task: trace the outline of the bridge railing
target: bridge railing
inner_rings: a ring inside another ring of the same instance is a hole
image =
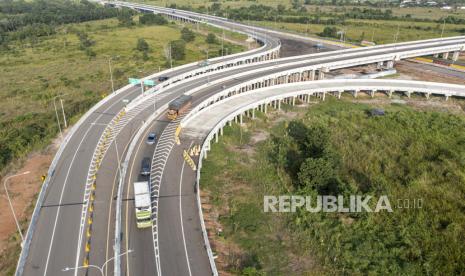
[[[77,123],[73,125],[60,144],[60,146],[51,163],[45,180],[42,185],[31,218],[17,265],[15,275],[18,276],[22,275],[23,273],[33,236],[37,223],[40,214],[40,210],[44,202],[48,187],[51,179],[54,175],[57,163],[68,143],[76,131],[89,117],[94,112],[110,100],[132,87],[132,85],[127,85],[117,90],[100,101],[90,109],[79,119]]]

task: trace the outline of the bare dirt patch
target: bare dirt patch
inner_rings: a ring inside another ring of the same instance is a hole
[[[269,132],[267,132],[263,130],[258,130],[260,131],[254,131],[254,132],[251,137],[251,145],[255,145],[260,142],[265,141],[269,136]]]
[[[32,153],[22,162],[15,168],[10,169],[0,180],[3,183],[7,176],[18,174],[29,171],[29,174],[11,178],[7,182],[8,191],[11,199],[14,211],[21,225],[23,235],[25,235],[35,202],[36,196],[40,190],[42,183],[41,175],[46,175],[51,162],[59,144],[59,141],[54,141],[48,148],[41,152]],[[12,272],[8,270],[14,269],[16,264],[20,238],[17,229],[3,186],[0,193],[2,199],[0,202],[0,210],[4,210],[0,214],[0,239],[0,274],[3,275]]]
[[[289,121],[289,120],[297,118],[300,113],[298,112],[291,111],[285,112],[281,110],[281,111],[272,112],[267,114],[267,118],[271,120],[271,124],[274,125],[284,121]]]
[[[41,176],[46,173],[53,157],[52,152],[46,152],[44,153],[35,153],[30,156],[21,169],[14,173],[20,173],[30,171],[27,175],[10,178],[7,183],[8,189],[14,210],[20,221],[26,218],[26,211],[35,195],[40,189],[42,183]],[[0,213],[0,220],[3,222],[0,225],[0,248],[3,249],[6,238],[16,231],[15,223],[6,198],[5,191],[2,189],[2,196],[5,200],[0,201],[0,209],[5,211]]]

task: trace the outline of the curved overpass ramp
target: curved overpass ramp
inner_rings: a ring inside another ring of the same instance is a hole
[[[157,227],[158,234],[161,238],[158,243],[160,257],[159,261],[161,274],[170,275],[206,275],[205,267],[208,265],[207,256],[209,260],[211,270],[215,275],[216,271],[212,252],[210,248],[207,234],[203,221],[200,198],[198,194],[200,179],[200,171],[202,164],[202,158],[206,157],[212,139],[218,140],[224,126],[232,121],[241,122],[243,116],[254,117],[257,110],[265,112],[272,107],[279,109],[282,101],[290,103],[298,99],[302,101],[308,101],[312,96],[323,99],[327,93],[340,97],[341,93],[371,93],[375,91],[382,91],[389,95],[393,93],[435,95],[465,97],[465,86],[426,82],[387,80],[329,80],[327,81],[315,81],[286,84],[263,88],[237,94],[233,94],[226,90],[220,91],[195,103],[196,107],[180,121],[182,127],[181,136],[181,143],[178,147],[174,145],[174,129],[178,123],[168,124],[161,134],[160,141],[153,153],[152,170],[152,176],[162,179],[158,183]],[[192,171],[183,156],[183,152],[195,145],[202,145],[196,172]],[[140,160],[143,151],[136,150],[134,158]],[[158,175],[157,167],[164,167]],[[218,101],[218,95],[224,95],[222,99]],[[148,131],[142,127],[141,132]],[[199,239],[203,234],[203,242]],[[206,251],[201,250],[205,245]],[[195,109],[201,105],[202,109]]]
[[[119,252],[120,245],[125,249],[134,249],[133,253],[125,255],[121,265],[125,275],[186,275],[204,275],[215,271],[205,234],[199,225],[202,216],[198,212],[195,191],[183,184],[186,179],[192,180],[194,176],[185,166],[182,156],[182,147],[174,147],[173,135],[176,124],[165,120],[164,115],[168,102],[186,92],[193,94],[196,112],[210,104],[243,92],[258,89],[268,89],[275,85],[291,82],[300,82],[324,77],[324,73],[332,69],[370,63],[390,63],[402,58],[432,53],[464,50],[465,37],[457,37],[347,50],[294,57],[273,61],[280,46],[279,41],[271,36],[263,38],[264,46],[259,49],[238,55],[215,59],[210,66],[199,68],[195,63],[172,69],[146,77],[155,80],[162,75],[170,76],[170,80],[160,84],[141,95],[139,86],[126,86],[94,107],[74,126],[63,142],[52,164],[49,174],[40,194],[18,267],[17,275],[61,275],[64,267],[74,267],[87,263],[100,265],[115,255],[112,251]],[[138,178],[138,165],[143,157],[153,157],[152,174],[151,183],[157,193],[153,194],[154,210],[154,230],[142,233],[136,229],[131,204],[131,183]],[[151,129],[163,134],[155,148],[144,145],[145,132]],[[220,26],[227,28],[232,22],[197,14],[203,21],[214,20]],[[242,26],[244,32],[255,33],[257,28]],[[104,270],[110,274],[114,271],[111,264]],[[132,103],[125,107],[123,99],[130,99]],[[122,210],[114,202],[123,202]],[[87,270],[82,270],[74,275],[82,275]],[[90,275],[99,275],[94,271],[88,270]],[[120,268],[119,262],[113,267]]]

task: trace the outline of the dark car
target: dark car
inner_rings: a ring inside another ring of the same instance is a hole
[[[150,175],[151,165],[151,159],[147,157],[144,157],[141,164],[141,169],[140,173],[141,175],[146,176]]]
[[[148,133],[150,134],[148,135],[146,143],[149,145],[153,145],[156,141],[157,137],[155,133],[154,132],[150,132],[152,133]]]
[[[159,82],[162,82],[167,80],[170,78],[167,76],[160,76],[158,79]]]

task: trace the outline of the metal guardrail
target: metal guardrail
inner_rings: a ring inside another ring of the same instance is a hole
[[[136,142],[148,126],[151,121],[159,115],[159,110],[163,110],[167,108],[167,105],[166,105],[150,116],[146,123],[141,127],[136,135],[133,139],[126,155],[121,174],[121,177],[118,186],[118,199],[116,205],[115,243],[114,248],[115,253],[114,272],[116,276],[121,275],[121,263],[120,259],[121,245],[121,219],[122,197],[122,187],[126,175],[127,165],[134,149]],[[260,52],[266,46],[243,53],[236,54],[238,58],[231,60],[229,58],[232,56],[221,57],[215,58],[210,60],[215,61],[228,58],[227,61],[216,63],[203,68],[187,72],[175,78],[171,78],[169,82],[162,83],[146,91],[146,95],[156,91],[158,95],[163,92],[163,88],[168,87],[171,83],[181,84],[187,75],[193,75],[197,72],[213,71],[217,71],[212,68],[227,67],[225,65],[237,63],[241,61],[269,55],[279,50],[282,44],[278,43],[276,47],[268,50],[264,52]],[[197,63],[191,63],[154,74],[143,79],[151,79],[161,75],[165,75],[177,70],[187,68],[196,64]],[[137,106],[142,102],[146,100],[145,95],[141,95],[128,106],[128,111]],[[258,53],[248,56],[247,53],[252,53],[257,51]],[[161,273],[159,264],[157,264],[158,273]],[[209,256],[210,261],[214,263],[213,258]],[[216,268],[213,268],[215,272],[217,276]]]
[[[245,82],[233,87],[235,88],[254,83],[261,79],[274,78],[278,76],[281,76],[309,70],[317,70],[322,68],[333,69],[349,67],[363,64],[372,63],[389,60],[395,60],[401,58],[407,58],[425,53],[438,52],[446,50],[452,51],[465,49],[465,40],[461,37],[457,39],[464,44],[460,44],[452,46],[444,46],[434,47],[436,46],[441,44],[441,42],[434,41],[432,42],[428,41],[424,46],[429,46],[433,47],[420,50],[402,51],[405,46],[408,50],[411,46],[410,45],[402,46],[395,45],[390,47],[398,48],[401,54],[379,54],[369,58],[357,58],[349,59],[352,56],[359,53],[354,53],[353,49],[341,51],[346,53],[337,56],[346,59],[341,61],[323,63],[315,65],[291,69]],[[192,90],[187,92],[187,94],[192,94],[212,84],[217,84],[229,78],[223,78],[200,86]],[[309,57],[312,57],[312,61],[324,61],[328,57],[319,57],[322,55],[327,55],[327,53],[311,54]],[[308,62],[306,59],[288,64],[283,64],[275,65],[274,68],[282,68],[291,65],[296,65]],[[239,77],[263,71],[263,69],[256,69],[237,74],[234,77]],[[179,85],[191,80],[201,78],[205,75],[200,75],[177,82],[176,84]],[[224,72],[249,66],[249,64],[247,64],[234,67],[223,69]],[[379,53],[386,50],[373,47],[369,49],[374,53]],[[144,96],[133,102],[136,106],[140,100],[141,101],[145,100]],[[268,61],[262,62],[263,64],[276,62],[273,59]],[[218,97],[224,96],[222,93],[217,93]],[[202,106],[196,106],[194,110],[202,108]],[[286,59],[279,59],[280,62]],[[147,95],[150,96],[149,92]]]
[[[51,163],[47,176],[41,188],[31,219],[20,256],[18,262],[15,275],[19,276],[23,274],[24,268],[29,252],[30,246],[40,212],[40,209],[45,199],[45,194],[51,179],[55,172],[56,165],[69,141],[76,131],[90,115],[107,102],[120,93],[126,91],[130,88],[136,85],[129,84],[119,89],[106,97],[95,105],[82,116],[72,127],[61,143],[60,147]],[[143,79],[151,79],[173,71],[195,65],[195,63],[191,63],[158,73],[152,75]],[[237,56],[244,55],[244,56],[235,60],[244,59],[248,59],[274,52],[274,51],[279,50],[280,44],[278,44],[278,47],[252,56],[246,56],[246,53],[238,53]],[[261,51],[265,46],[249,51],[251,53]],[[226,58],[224,57],[217,57],[219,58],[210,59],[214,61]],[[232,56],[226,56],[229,58]],[[153,89],[154,92],[157,89]]]
[[[203,159],[210,147],[211,141],[218,133],[219,129],[224,127],[228,122],[233,120],[236,116],[260,105],[269,103],[273,101],[298,96],[304,94],[311,94],[323,91],[327,92],[341,89],[338,85],[350,82],[352,86],[343,88],[347,90],[361,89],[359,90],[370,89],[374,87],[356,85],[355,83],[367,82],[367,80],[330,80],[334,87],[330,88],[313,88],[313,90],[304,87],[299,91],[295,91],[274,96],[269,96],[240,108],[225,116],[217,122],[207,135],[202,144],[196,175],[196,179],[197,201],[203,237],[213,274],[217,276],[218,274],[206,227],[204,222],[200,196],[200,178]],[[418,84],[414,91],[422,91],[426,93],[444,93],[444,95],[453,95],[465,97],[465,86],[423,82],[405,81],[405,83],[414,83]],[[413,87],[391,86],[382,86],[378,89],[391,89],[411,91]],[[181,124],[184,128],[188,123],[197,113],[188,113]],[[286,87],[295,86],[302,83],[292,83],[278,86],[284,90]],[[205,100],[204,103],[216,102],[216,97],[212,97]],[[263,90],[277,88],[273,86],[259,89],[257,90]],[[215,104],[213,104],[201,111],[206,111]],[[369,80],[368,82],[376,82],[381,83],[377,80]],[[427,88],[435,85],[435,89],[429,89]],[[314,81],[308,83],[317,86]],[[254,93],[254,91],[244,92],[247,93]],[[243,96],[241,93],[235,97]],[[398,84],[402,81],[396,81]]]
[[[210,265],[212,272],[214,276],[218,276],[218,273],[213,254],[208,236],[208,233],[205,225],[202,207],[200,196],[200,173],[202,166],[203,159],[205,154],[205,147],[208,142],[208,146],[210,141],[204,140],[201,149],[198,161],[196,175],[196,181],[197,201],[198,209],[203,237],[205,246],[209,260]]]
[[[37,200],[34,209],[22,249],[20,255],[17,265],[15,275],[19,276],[23,274],[24,268],[29,252],[30,246],[37,222],[40,212],[41,207],[45,199],[46,191],[51,179],[55,173],[56,165],[61,156],[69,141],[76,131],[88,118],[88,117],[107,102],[112,99],[116,96],[132,87],[134,85],[126,85],[103,99],[95,105],[89,110],[79,119],[77,123],[73,125],[61,143],[59,148],[53,159],[48,171],[47,176],[42,186]]]
[[[116,91],[115,93],[108,96],[93,107],[74,125],[70,131],[66,136],[61,144],[59,149],[52,162],[48,172],[47,177],[42,187],[33,213],[24,244],[18,263],[16,271],[16,275],[22,275],[27,256],[29,252],[30,245],[37,221],[40,211],[40,207],[43,203],[45,196],[45,192],[47,188],[51,178],[54,174],[56,164],[60,158],[63,151],[69,141],[76,130],[93,112],[109,100],[115,96],[133,86],[134,85],[128,85]],[[152,78],[155,76],[163,74],[161,73],[157,73],[148,78]],[[166,74],[166,70],[162,73]],[[172,70],[181,68],[178,67]],[[192,67],[192,64],[188,65]],[[463,47],[460,49],[463,50]]]
[[[263,104],[267,104],[277,100],[281,100],[286,98],[293,97],[321,92],[322,88],[314,88],[310,90],[301,85],[302,88],[298,91],[294,91],[273,96],[269,96],[237,109],[233,112],[226,115],[216,123],[207,135],[202,145],[198,165],[196,180],[197,196],[197,200],[199,208],[199,215],[201,219],[201,224],[204,240],[212,269],[215,276],[218,275],[213,257],[213,253],[209,241],[207,232],[203,218],[203,214],[201,206],[200,193],[200,178],[202,165],[202,161],[207,152],[210,148],[211,141],[226,124],[240,114],[257,107]],[[465,86],[423,82],[407,81],[394,81],[398,83],[414,83],[418,85],[413,91],[422,91],[428,93],[444,93],[444,95],[452,95],[465,97]],[[376,86],[362,86],[354,84],[359,83],[367,82],[367,80],[339,80],[335,82],[331,79],[331,83],[336,84],[331,88],[322,89],[327,92],[342,89],[350,90],[357,89],[372,89]],[[378,89],[383,90],[387,90],[391,89],[408,91],[412,90],[411,86],[381,85]],[[284,91],[286,87],[295,86],[301,83],[288,84],[280,85]],[[339,87],[342,83],[352,83],[351,86]],[[368,80],[368,82],[376,83],[380,83],[383,81],[375,80]],[[189,121],[188,117],[195,116],[190,113],[186,115],[185,120]],[[276,87],[259,88],[259,90],[271,89]],[[432,86],[436,87],[433,90],[426,88]],[[204,101],[211,102],[211,98]],[[312,83],[315,87],[315,82],[307,82]],[[254,93],[254,91],[246,92],[247,93]],[[235,97],[244,96],[240,94]],[[385,80],[383,82],[388,83]]]

